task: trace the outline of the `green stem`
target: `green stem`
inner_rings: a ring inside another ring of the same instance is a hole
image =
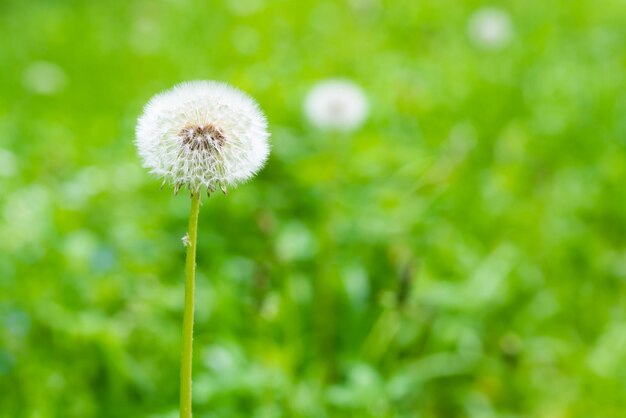
[[[185,274],[185,295],[183,321],[181,365],[180,408],[180,418],[191,418],[192,402],[192,348],[194,313],[194,296],[197,240],[197,229],[200,201],[200,193],[198,191],[192,195],[190,217],[189,222]]]

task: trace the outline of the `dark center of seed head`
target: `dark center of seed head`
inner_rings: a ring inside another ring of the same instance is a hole
[[[178,134],[182,139],[183,144],[193,151],[201,150],[205,151],[212,150],[217,150],[223,146],[225,139],[224,135],[221,130],[210,124],[204,125],[189,125],[182,129]]]

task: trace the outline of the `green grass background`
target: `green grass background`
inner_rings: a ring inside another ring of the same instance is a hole
[[[141,167],[133,145],[135,120],[150,96],[186,79],[216,79],[230,82],[254,96],[268,115],[272,137],[272,158],[257,178],[228,194],[205,199],[200,217],[194,358],[194,416],[200,418],[256,417],[261,418],[623,417],[626,406],[626,151],[626,4],[620,0],[538,1],[367,0],[339,1],[235,0],[101,1],[1,0],[0,17],[0,418],[176,417],[183,290],[184,235],[190,203],[186,194],[175,197]],[[302,100],[314,82],[341,75],[361,84],[370,99],[371,113],[365,125],[353,134],[329,134],[313,128],[302,115]],[[491,4],[509,12],[516,32],[510,46],[488,52],[470,43],[466,24],[474,10]],[[52,62],[62,70],[63,88],[51,95],[35,94],[25,74],[36,61]]]

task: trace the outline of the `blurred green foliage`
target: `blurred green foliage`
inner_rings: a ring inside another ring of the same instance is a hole
[[[273,153],[265,170],[252,182],[204,201],[200,218],[194,380],[195,417],[375,417],[624,417],[626,402],[626,318],[624,306],[626,273],[626,81],[626,3],[620,0],[540,1],[363,0],[339,1],[233,0],[218,2],[182,0],[153,1],[1,0],[0,7],[0,412],[1,418],[177,417],[184,246],[189,198],[158,190],[160,183],[141,168],[133,144],[135,119],[150,96],[185,79],[217,79],[230,82],[257,98],[271,122]],[[368,122],[353,134],[322,133],[302,116],[303,96],[316,81],[341,75],[362,85],[372,103]],[[482,48],[468,37],[468,20],[477,9],[495,4],[510,15],[513,31],[511,42],[499,49]]]

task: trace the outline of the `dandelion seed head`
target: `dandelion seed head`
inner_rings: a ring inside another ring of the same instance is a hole
[[[254,176],[263,166],[269,153],[267,122],[257,103],[246,94],[226,84],[212,81],[193,81],[180,84],[169,90],[154,96],[146,106],[138,121],[135,142],[144,166],[176,188],[187,187],[193,194],[206,187],[210,193],[219,187],[225,190],[227,185],[236,185]]]
[[[486,49],[493,49],[491,50],[501,49],[510,43],[513,37],[513,25],[510,17],[508,13],[501,9],[493,7],[485,7],[474,12],[470,18],[468,24],[468,34],[472,42],[477,46]]]
[[[319,83],[312,87],[306,97],[304,104],[304,111],[306,116],[312,124],[321,129],[327,130],[350,131],[359,127],[364,121],[367,116],[369,107],[367,97],[361,88],[351,81],[340,79],[331,79]]]

